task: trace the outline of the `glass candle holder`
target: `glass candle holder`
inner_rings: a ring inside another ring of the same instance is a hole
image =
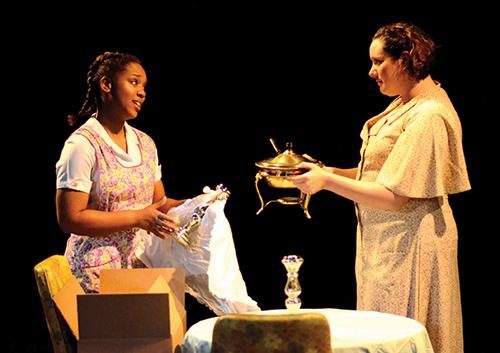
[[[298,297],[301,293],[301,288],[300,284],[298,280],[298,273],[299,269],[303,262],[303,258],[299,256],[295,255],[288,255],[283,258],[282,262],[286,269],[287,273],[287,280],[284,291],[288,298],[285,301],[285,305],[289,312],[296,312],[300,309],[301,305],[301,301]]]

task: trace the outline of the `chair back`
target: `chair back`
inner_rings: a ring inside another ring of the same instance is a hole
[[[60,255],[53,255],[37,264],[34,268],[35,278],[51,340],[54,353],[76,353],[76,340],[64,319],[55,305],[52,298],[58,293],[72,276],[71,270],[68,262],[64,256]]]
[[[329,323],[325,316],[316,312],[305,312],[307,313],[289,314],[230,314],[219,317],[215,323],[212,340],[212,353],[228,353],[232,352],[245,353],[304,353],[308,352],[323,353],[332,353]]]

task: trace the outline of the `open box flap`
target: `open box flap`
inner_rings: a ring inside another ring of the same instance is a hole
[[[84,294],[84,291],[76,278],[72,276],[64,286],[53,298],[56,306],[59,310],[76,338],[79,339],[78,317],[77,304],[77,295]]]

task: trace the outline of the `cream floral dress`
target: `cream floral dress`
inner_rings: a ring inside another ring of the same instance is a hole
[[[457,114],[445,91],[438,85],[404,104],[400,98],[395,99],[384,112],[367,121],[361,133],[363,141],[357,179],[365,181],[376,181],[397,194],[412,198],[401,210],[396,212],[379,210],[356,204],[358,222],[357,235],[356,277],[357,281],[357,309],[385,312],[413,318],[425,325],[436,353],[463,353],[462,319],[457,258],[457,228],[446,195],[469,190],[470,186],[463,153],[461,125]]]

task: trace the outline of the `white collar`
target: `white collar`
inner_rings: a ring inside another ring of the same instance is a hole
[[[100,122],[93,116],[86,121],[84,125],[92,129],[97,132],[100,137],[110,146],[115,154],[119,157],[126,160],[131,159],[132,149],[137,148],[138,140],[137,136],[130,125],[126,121],[124,125],[126,135],[126,139],[129,152],[128,154],[114,142],[108,134]]]

